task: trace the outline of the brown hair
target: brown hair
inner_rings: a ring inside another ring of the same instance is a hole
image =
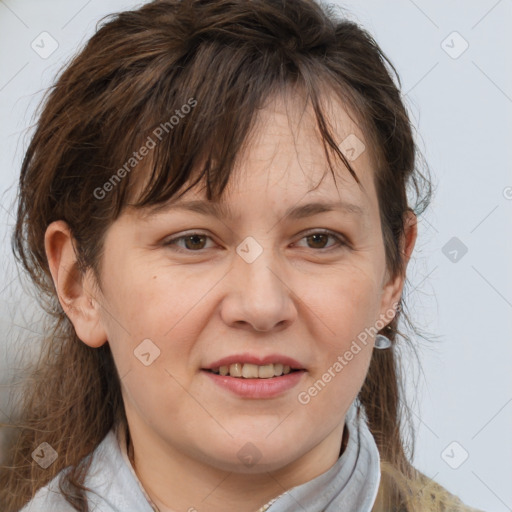
[[[118,377],[108,342],[96,350],[81,343],[57,298],[45,253],[44,234],[49,223],[61,219],[67,222],[74,236],[81,271],[91,267],[99,280],[103,235],[129,202],[138,171],[133,152],[153,141],[151,164],[135,207],[157,206],[175,196],[188,183],[206,182],[208,199],[218,199],[228,182],[237,156],[249,135],[257,111],[274,94],[292,88],[312,103],[331,171],[331,156],[339,157],[357,181],[357,176],[335,141],[321,107],[321,94],[327,90],[337,95],[354,112],[371,146],[388,268],[393,276],[405,271],[401,248],[404,231],[404,213],[410,208],[407,187],[415,197],[414,212],[420,215],[432,196],[430,182],[420,170],[410,121],[401,97],[399,75],[371,36],[357,24],[340,17],[332,8],[311,0],[162,0],[149,3],[136,10],[119,13],[106,20],[78,55],[67,65],[42,104],[38,123],[23,161],[19,185],[19,201],[13,243],[16,255],[36,285],[52,323],[31,378],[20,397],[10,440],[11,451],[0,474],[0,502],[5,512],[17,511],[44,485],[66,466],[70,470],[59,482],[68,502],[78,511],[88,511],[83,485],[92,452],[116,422],[126,422]],[[408,410],[401,401],[400,351],[395,345],[399,318],[405,314],[401,303],[400,312],[383,331],[394,343],[390,350],[374,351],[367,376],[359,395],[382,458],[383,476],[375,510],[419,510],[415,500],[426,481],[411,465],[402,433],[402,414]],[[29,456],[42,441],[48,442],[60,455],[48,469],[41,469]],[[404,482],[421,482],[414,490]]]

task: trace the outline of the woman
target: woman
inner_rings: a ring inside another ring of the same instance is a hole
[[[162,511],[381,511],[474,510],[411,467],[400,432],[401,414],[397,331],[406,269],[417,236],[416,217],[429,202],[429,183],[415,167],[416,157],[410,122],[390,70],[395,70],[368,33],[311,0],[159,0],[117,15],[103,25],[63,72],[48,96],[21,170],[15,252],[38,287],[54,323],[31,384],[24,394],[11,456],[2,473],[2,510]],[[415,208],[410,207],[407,186],[417,193]]]

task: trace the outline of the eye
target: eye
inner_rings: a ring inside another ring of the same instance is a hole
[[[191,233],[167,240],[164,244],[166,246],[174,246],[178,252],[199,252],[207,248],[205,245],[206,241],[212,238],[205,233],[195,232]],[[341,236],[329,231],[312,231],[301,239],[307,241],[309,248],[322,250],[331,248],[333,245],[326,247],[325,244],[329,238],[334,239],[336,242],[334,246],[342,247],[348,245]]]
[[[205,248],[204,243],[206,239],[212,239],[207,235],[203,233],[195,232],[189,234],[178,237],[165,241],[164,245],[169,246],[173,245],[177,247],[178,252],[198,252]],[[184,241],[185,249],[177,243]]]
[[[320,231],[316,231],[310,232],[304,236],[301,240],[306,240],[310,244],[309,248],[318,249],[330,249],[333,245],[326,247],[325,246],[326,241],[330,238],[335,240],[337,242],[334,246],[342,247],[347,245],[342,237],[332,232],[331,231]]]

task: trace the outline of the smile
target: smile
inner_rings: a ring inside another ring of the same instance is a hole
[[[202,373],[213,381],[220,388],[245,399],[265,399],[277,397],[297,386],[307,372],[304,370],[290,370],[289,373],[267,378],[234,377],[229,375],[221,375],[210,370],[201,370]]]
[[[292,372],[299,371],[298,369],[292,369],[289,365],[285,365],[278,363],[274,364],[258,365],[247,363],[233,363],[235,364],[221,366],[217,368],[212,368],[210,371],[216,374],[238,378],[255,379],[253,378],[266,379],[286,375]]]

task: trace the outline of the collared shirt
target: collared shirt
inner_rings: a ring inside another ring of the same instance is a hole
[[[348,432],[348,442],[343,452],[334,465],[322,474],[309,481],[288,490],[260,508],[257,512],[294,512],[298,509],[305,512],[337,512],[341,510],[363,512],[370,512],[375,501],[380,481],[380,459],[378,450],[372,435],[368,428],[363,409],[359,409],[354,402],[347,412],[345,422]],[[112,429],[93,452],[91,465],[84,483],[92,492],[86,492],[91,509],[100,512],[153,512],[159,510],[149,497],[138,478],[128,457],[125,437],[122,429]],[[74,508],[64,498],[59,489],[58,480],[66,468],[48,484],[39,490],[34,497],[20,512],[74,512]]]

